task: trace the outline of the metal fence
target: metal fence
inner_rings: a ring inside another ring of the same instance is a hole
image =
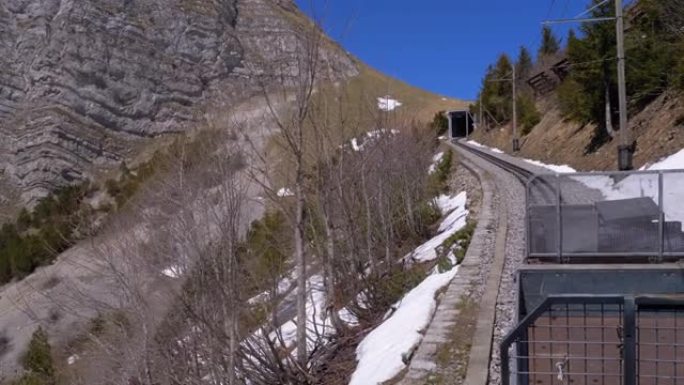
[[[577,262],[596,262],[617,258],[625,262],[647,259],[653,262],[684,257],[684,234],[682,226],[684,219],[684,170],[603,173],[548,174],[534,176],[527,184],[527,254],[529,258],[542,259],[552,259],[560,263]]]
[[[520,324],[505,338],[501,346],[502,384],[531,385],[572,384],[587,385],[591,384],[640,385],[660,384],[665,385],[684,383],[684,300],[665,296],[636,297],[632,296],[551,296],[522,320]]]

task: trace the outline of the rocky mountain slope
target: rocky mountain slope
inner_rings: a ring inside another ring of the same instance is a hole
[[[293,60],[298,40],[292,25],[303,19],[291,0],[270,1],[266,0],[1,0],[0,5],[0,180],[1,202],[8,203],[14,191],[27,204],[59,186],[93,177],[101,169],[117,165],[134,151],[138,143],[164,135],[185,131],[200,120],[202,104],[220,94],[223,102],[230,105],[245,99],[257,90],[253,74],[263,72],[262,63]],[[337,76],[348,77],[358,73],[354,59],[331,44],[321,55]]]

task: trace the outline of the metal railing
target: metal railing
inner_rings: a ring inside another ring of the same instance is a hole
[[[549,297],[523,319],[501,343],[502,385],[559,384],[614,384],[618,385],[673,384],[684,382],[684,299],[665,296],[628,296],[563,295]]]
[[[598,262],[607,259],[619,258],[621,262],[648,260],[652,262],[684,258],[684,232],[682,226],[684,219],[684,169],[661,171],[609,172],[534,175],[527,183],[526,216],[527,252],[528,258],[553,260],[558,263],[581,262]]]

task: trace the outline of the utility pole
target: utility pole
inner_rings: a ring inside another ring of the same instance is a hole
[[[518,152],[520,148],[519,144],[519,140],[517,130],[517,87],[516,66],[514,62],[512,62],[512,98],[513,96],[512,104],[513,112],[512,110],[513,120],[513,137],[512,142],[513,152]]]
[[[631,131],[628,125],[627,106],[625,64],[624,33],[624,21],[623,0],[615,0],[615,17],[580,18],[604,4],[608,3],[611,0],[603,0],[597,4],[572,19],[564,19],[549,21],[544,21],[543,24],[578,22],[599,22],[615,20],[616,24],[617,58],[619,117],[619,127],[618,164],[618,169],[624,171],[633,169],[633,159],[634,143]]]
[[[618,166],[619,170],[629,170],[633,169],[632,159],[633,155],[633,147],[631,131],[628,126],[626,87],[625,64],[624,33],[624,20],[622,0],[615,0],[616,14],[617,61],[618,81],[619,113],[620,139],[620,143],[618,147]]]
[[[480,92],[479,99],[479,111],[478,128],[479,130],[483,130],[484,129],[483,114],[482,96],[482,92]]]
[[[468,110],[465,111],[466,130],[466,140],[470,139],[469,138],[469,129],[470,119],[469,121],[470,115]]]

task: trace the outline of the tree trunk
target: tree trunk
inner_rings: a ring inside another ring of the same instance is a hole
[[[340,319],[334,305],[334,301],[336,297],[334,264],[335,256],[335,248],[334,233],[328,213],[324,213],[324,222],[326,234],[326,239],[327,257],[325,263],[325,273],[326,277],[325,281],[327,308],[333,326],[337,332],[341,332],[344,328],[344,325]]]
[[[366,239],[367,253],[368,259],[371,265],[372,270],[375,274],[377,267],[377,262],[373,253],[372,246],[372,214],[370,200],[367,187],[364,169],[361,172],[361,187],[364,198],[365,207],[366,215]]]
[[[295,188],[296,208],[294,230],[294,240],[296,271],[298,275],[297,280],[297,293],[296,297],[297,315],[297,330],[296,334],[297,348],[297,362],[305,369],[308,360],[307,347],[306,314],[306,308],[307,290],[306,261],[304,253],[304,198],[302,188],[301,173],[299,171]]]

